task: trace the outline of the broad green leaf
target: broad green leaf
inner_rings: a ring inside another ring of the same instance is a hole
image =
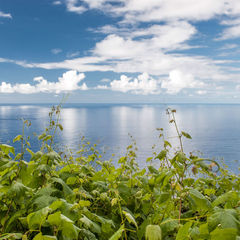
[[[9,155],[7,154],[12,153],[14,155],[15,155],[15,151],[14,147],[10,146],[6,144],[0,144],[0,148],[2,152],[3,151],[5,154]]]
[[[58,209],[62,207],[63,203],[63,201],[59,200],[57,200],[53,202],[50,206],[50,207],[53,211]]]
[[[47,207],[45,208],[44,208],[38,211],[31,213],[27,216],[27,220],[29,228],[32,230],[38,229],[45,221],[48,214],[51,210],[51,209]]]
[[[62,235],[68,239],[71,240],[77,240],[78,238],[78,234],[80,230],[80,229],[76,227],[73,223],[69,222],[65,221],[67,222],[63,222],[62,226],[61,230],[62,228]]]
[[[20,196],[24,195],[25,192],[30,190],[30,189],[20,182],[18,181],[14,181],[9,189],[9,195],[14,196],[20,197]]]
[[[57,240],[56,236],[42,235],[42,233],[38,233],[33,239],[34,240]]]
[[[214,214],[210,215],[208,218],[208,224],[211,231],[215,229],[218,225],[219,226],[222,228],[229,228],[238,229],[240,223],[239,222],[237,218],[238,214],[235,209],[217,209]]]
[[[176,230],[178,227],[178,221],[170,218],[166,219],[160,224],[160,228],[161,226],[163,236],[165,235],[169,235],[167,234],[170,233],[174,231],[175,233],[176,231]]]
[[[80,223],[81,221],[84,225],[86,227],[92,231],[92,232],[100,234],[101,232],[101,227],[96,223],[91,220],[85,216],[83,215],[82,219],[81,217],[80,219]]]
[[[205,211],[209,210],[211,208],[211,204],[209,200],[203,195],[198,191],[195,189],[190,189],[189,194],[190,200],[194,208],[198,211],[203,211],[201,210]]]
[[[126,226],[122,225],[121,226],[118,230],[118,231],[113,234],[109,239],[110,240],[119,240],[121,237],[123,232],[124,232],[125,227]]]
[[[48,221],[51,225],[60,226],[62,221],[61,216],[61,212],[59,211],[57,212],[55,212],[55,213],[48,216]]]
[[[230,191],[220,196],[216,199],[214,201],[212,204],[214,205],[212,206],[217,206],[224,203],[229,202],[235,201],[237,203],[239,199],[238,194],[239,193],[232,191]]]
[[[146,240],[162,240],[162,231],[159,225],[148,225],[146,228],[145,236]]]
[[[189,239],[189,230],[192,225],[192,222],[188,222],[186,223],[182,226],[179,228],[176,238],[176,240],[184,240]]]
[[[211,236],[211,240],[236,240],[237,234],[237,230],[232,228],[227,228],[223,229],[217,228],[210,234]]]
[[[208,225],[206,222],[205,224],[201,224],[199,227],[200,237],[204,238],[202,239],[208,238],[209,234]]]

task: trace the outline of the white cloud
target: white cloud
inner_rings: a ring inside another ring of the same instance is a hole
[[[56,55],[57,54],[61,53],[63,51],[61,49],[57,48],[53,49],[52,48],[51,52]]]
[[[203,0],[199,1],[193,0],[112,0],[64,0],[68,11],[74,12],[80,14],[89,9],[96,9],[118,17],[125,22],[136,23],[131,25],[127,24],[123,25],[119,22],[114,26],[108,25],[96,30],[107,35],[97,43],[85,57],[76,57],[78,52],[66,55],[71,58],[60,62],[48,62],[38,63],[12,60],[8,59],[0,59],[0,62],[5,62],[14,63],[27,68],[60,69],[75,69],[80,72],[99,71],[110,71],[123,74],[132,73],[137,74],[145,72],[157,79],[162,79],[170,75],[169,79],[163,81],[162,85],[167,92],[172,94],[180,92],[183,88],[197,88],[209,83],[211,81],[217,82],[224,81],[239,81],[239,69],[233,72],[228,63],[217,61],[205,56],[199,56],[182,52],[182,50],[188,49],[197,46],[191,46],[190,41],[195,37],[199,36],[196,28],[193,24],[197,21],[208,20],[224,14],[226,20],[221,22],[226,26],[231,27],[240,24],[238,20],[239,8],[239,0]],[[126,78],[126,79],[114,80],[115,89],[125,83],[127,87],[123,87],[121,91],[134,92],[144,92],[141,90],[131,89],[135,80]],[[226,45],[224,49],[229,49],[235,46]],[[135,84],[139,86],[139,81],[138,77]],[[141,22],[145,22],[143,29]]]
[[[207,93],[207,91],[205,90],[198,90],[196,93],[199,95],[206,95]]]
[[[98,89],[105,90],[110,88],[106,85],[98,85],[98,86],[94,88],[96,89]]]
[[[134,31],[128,30],[120,32],[119,35],[115,34],[111,34],[101,41],[97,43],[95,49],[93,50],[94,54],[101,56],[115,58],[130,58],[134,56],[141,56],[142,54],[146,54],[146,52],[166,51],[179,49],[190,48],[184,43],[188,40],[196,33],[196,29],[193,26],[186,22],[180,21],[182,22],[173,22],[163,25],[154,25],[148,28],[142,29],[138,29]],[[135,40],[136,36],[139,39]]]
[[[147,0],[105,0],[65,0],[68,11],[75,12],[80,14],[87,10],[96,9],[101,11],[114,17],[122,17],[122,22],[125,23],[152,22],[169,22],[182,20],[185,21],[200,21],[209,20],[219,16],[224,16],[229,19],[224,21],[233,26],[228,28],[224,31],[219,39],[220,40],[231,38],[236,38],[240,36],[239,24],[230,24],[230,22],[239,21],[240,7],[239,0],[203,0],[199,1],[193,0]],[[236,21],[231,19],[236,18]]]
[[[13,93],[14,91],[14,90],[11,85],[10,83],[2,82],[0,86],[0,93]]]
[[[223,40],[230,39],[239,38],[240,36],[240,24],[239,24],[237,25],[236,25],[226,28],[223,32],[221,36],[218,40]]]
[[[88,9],[81,5],[81,3],[77,0],[66,0],[66,6],[68,11],[70,12],[74,12],[80,14],[86,11]]]
[[[110,82],[112,80],[105,78],[104,78],[99,81],[105,83],[107,82]]]
[[[55,1],[54,0],[53,5],[61,5],[63,3],[60,1]]]
[[[74,12],[78,13],[82,13],[84,11],[77,8],[83,8],[85,11],[91,9],[97,9],[103,11],[103,12],[112,14],[114,16],[122,16],[125,22],[136,22],[140,21],[145,22],[155,21],[190,20],[200,21],[201,20],[208,20],[218,15],[236,16],[240,13],[239,0],[203,0],[199,1],[193,0],[147,0],[99,0],[65,0],[68,10]],[[71,2],[71,10],[68,8]]]
[[[201,88],[205,86],[205,85],[203,82],[195,80],[193,75],[186,73],[184,73],[178,70],[174,70],[169,73],[169,79],[162,81],[161,87],[165,89],[166,89],[167,93],[171,94],[175,94],[179,92],[183,89],[188,88]]]
[[[159,81],[154,79],[147,74],[148,73],[144,73],[133,79],[128,77],[125,75],[121,75],[120,80],[112,80],[114,81],[110,82],[110,86],[111,90],[116,91],[124,92],[124,93],[128,92],[136,94],[141,94],[146,95],[151,94],[155,94],[159,93],[160,89],[159,88]]]
[[[26,84],[17,84],[13,85],[9,83],[3,82],[1,83],[0,88],[0,93],[16,93],[29,94],[42,92],[55,93],[67,92],[77,90],[87,90],[88,88],[86,84],[84,83],[81,85],[78,84],[86,77],[83,73],[79,73],[74,70],[73,70],[65,72],[62,76],[63,77],[59,77],[57,82],[50,82],[45,79],[41,76],[39,77],[35,77],[33,80],[37,83],[34,85],[32,85],[28,83]]]
[[[8,18],[12,19],[12,15],[9,13],[5,13],[1,11],[0,12],[0,17],[4,18]]]
[[[76,57],[80,55],[80,51],[75,51],[77,52],[71,52],[67,53],[66,57],[68,58],[72,58]]]
[[[236,44],[230,44],[228,43],[226,44],[219,49],[220,50],[228,50],[233,49],[238,47],[238,45]]]

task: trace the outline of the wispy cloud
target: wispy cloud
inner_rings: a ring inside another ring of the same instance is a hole
[[[76,52],[71,52],[67,53],[66,57],[69,58],[74,58],[80,55],[80,51],[74,51]]]
[[[60,1],[55,1],[54,0],[53,5],[61,5],[63,3]]]
[[[56,48],[54,49],[52,49],[51,52],[56,55],[57,54],[61,53],[62,51],[62,49]]]
[[[12,15],[9,13],[5,13],[1,11],[0,12],[0,19],[2,17],[3,18],[7,18],[12,19]]]

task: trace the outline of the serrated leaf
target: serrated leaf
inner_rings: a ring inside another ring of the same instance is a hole
[[[176,238],[176,240],[184,240],[189,239],[189,230],[192,225],[192,222],[188,222],[186,223],[182,226],[179,228]]]
[[[24,195],[25,192],[30,190],[31,189],[25,186],[25,185],[18,181],[14,181],[9,189],[9,195],[14,196],[20,197],[20,196]]]
[[[125,227],[126,226],[122,225],[121,226],[118,230],[118,231],[113,234],[109,239],[110,240],[119,240],[121,237],[123,232],[124,232]]]
[[[45,208],[44,208],[38,211],[31,213],[27,216],[27,220],[29,228],[32,230],[38,229],[40,225],[41,226],[44,223],[48,214],[51,210],[51,209],[47,207]]]
[[[129,212],[123,211],[122,211],[126,218],[127,218],[128,222],[133,224],[137,227],[135,228],[138,228],[138,226],[135,219]]]
[[[148,225],[146,228],[145,236],[146,240],[162,240],[162,231],[159,225]]]
[[[91,220],[84,215],[82,216],[84,217],[80,218],[80,223],[81,221],[84,225],[86,227],[92,231],[92,232],[100,234],[101,232],[101,227],[96,223]]]

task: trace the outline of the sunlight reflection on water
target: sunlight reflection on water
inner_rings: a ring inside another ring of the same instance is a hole
[[[131,143],[128,133],[130,133],[136,141],[139,149],[137,154],[139,164],[144,167],[146,158],[152,155],[152,146],[156,143],[160,151],[160,143],[156,129],[158,127],[162,127],[165,131],[165,135],[169,137],[169,140],[173,145],[175,149],[178,145],[178,141],[174,127],[168,123],[168,117],[165,113],[166,105],[152,105],[148,104],[140,105],[136,104],[128,105],[113,105],[109,104],[101,105],[88,104],[82,105],[72,105],[68,104],[61,112],[61,122],[64,128],[62,134],[57,136],[56,142],[61,145],[67,145],[71,148],[76,148],[80,142],[81,136],[85,136],[91,143],[99,142],[99,149],[108,149],[105,157],[110,159],[112,152],[119,156],[125,153],[126,146]],[[186,152],[195,150],[203,152],[205,157],[223,157],[232,170],[237,168],[239,164],[233,161],[240,159],[240,105],[207,105],[181,104],[169,106],[177,110],[176,118],[180,129],[188,133],[192,136],[192,140],[184,140],[184,148]],[[31,136],[33,132],[40,133],[48,125],[48,114],[50,110],[50,106],[41,105],[37,106],[33,105],[4,105],[0,107],[0,141],[6,143],[12,143],[8,140],[13,138],[20,133],[22,124],[20,120],[22,117],[31,121],[32,125],[30,129],[27,133]],[[32,137],[33,141],[32,147],[35,151],[40,146],[36,138]]]

